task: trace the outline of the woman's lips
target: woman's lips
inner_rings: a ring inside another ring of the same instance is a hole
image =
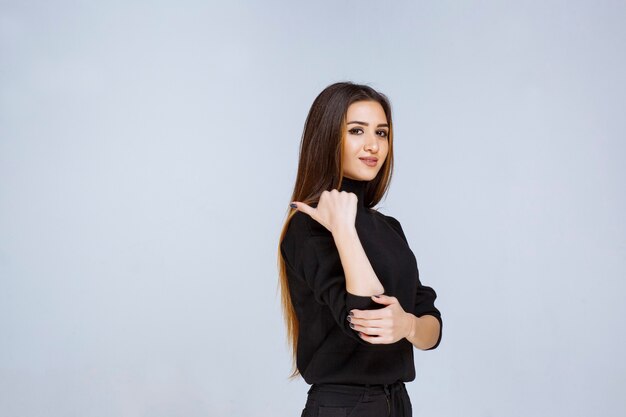
[[[375,167],[377,164],[378,159],[376,158],[358,158],[367,165],[371,167]]]

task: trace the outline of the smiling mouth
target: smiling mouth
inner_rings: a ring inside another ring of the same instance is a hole
[[[376,158],[358,158],[367,165],[371,167],[373,167],[377,165],[378,159]]]

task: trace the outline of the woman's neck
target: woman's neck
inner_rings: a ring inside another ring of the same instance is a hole
[[[352,179],[344,176],[341,184],[339,188],[340,192],[341,191],[351,192],[357,195],[358,199],[358,205],[364,207],[365,203],[364,199],[365,197],[365,191],[368,181],[364,181]]]

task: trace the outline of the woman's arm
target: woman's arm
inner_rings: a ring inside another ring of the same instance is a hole
[[[417,348],[424,350],[432,348],[436,343],[439,338],[439,334],[441,330],[439,321],[433,315],[426,315],[419,317],[417,317],[410,313],[407,313],[411,322],[411,329],[409,333],[406,337],[408,341],[412,343]]]
[[[370,296],[384,293],[384,288],[374,271],[357,234],[355,225],[357,202],[356,194],[334,190],[322,192],[316,209],[301,202],[294,202],[297,209],[309,215],[331,232],[345,273],[346,289],[348,293],[359,296]]]
[[[359,332],[362,339],[373,344],[391,344],[405,338],[417,348],[424,350],[432,348],[438,340],[441,329],[438,319],[431,315],[425,315],[418,317],[411,313],[405,312],[395,297],[382,295],[371,297],[375,302],[385,305],[383,309],[373,310],[351,310],[349,320],[353,325],[353,329]]]
[[[337,247],[345,274],[346,280],[346,289],[348,293],[360,296],[370,296],[384,293],[384,288],[374,271],[369,260],[366,255],[354,226],[346,226],[332,232],[335,243]]]

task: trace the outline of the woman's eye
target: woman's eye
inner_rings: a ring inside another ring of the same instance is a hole
[[[382,131],[378,131],[378,135],[385,138],[388,136],[388,132],[384,130],[380,130]]]
[[[364,131],[360,128],[353,128],[349,130],[349,133],[352,134],[359,134],[363,132]]]

